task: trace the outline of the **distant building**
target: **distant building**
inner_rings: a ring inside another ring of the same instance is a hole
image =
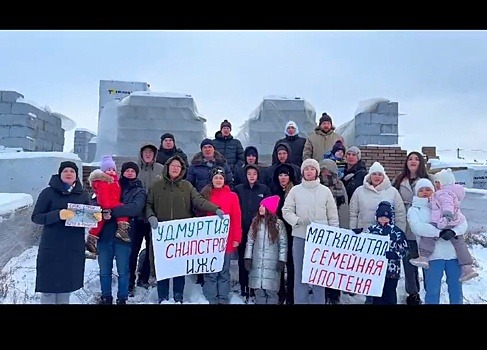
[[[21,148],[25,151],[63,151],[65,129],[63,129],[63,122],[60,114],[51,112],[47,107],[42,108],[24,100],[24,96],[17,92],[13,91],[0,91],[0,145],[13,148]]]
[[[91,163],[92,162],[95,160],[96,151],[97,147],[97,137],[95,136],[89,141],[88,148],[88,157],[87,162]]]
[[[73,153],[77,154],[80,158],[82,162],[91,162],[89,159],[89,144],[92,139],[96,134],[88,130],[84,129],[76,129],[74,137],[74,151]]]

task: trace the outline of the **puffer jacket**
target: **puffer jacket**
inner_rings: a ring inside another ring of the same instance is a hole
[[[313,222],[336,227],[339,227],[339,218],[336,203],[330,190],[325,186],[321,184],[319,179],[311,181],[307,181],[303,179],[301,183],[290,190],[286,198],[282,209],[283,217],[292,227],[292,236],[305,239],[307,225],[297,225],[300,218],[305,219],[309,219]]]
[[[350,212],[350,229],[359,228],[367,228],[375,223],[375,212],[378,205],[381,201],[388,201],[394,206],[395,210],[396,225],[402,230],[406,231],[406,210],[402,199],[397,189],[392,186],[389,178],[385,175],[382,183],[375,187],[370,183],[370,174],[367,174],[364,179],[364,182],[362,186],[358,187],[352,196],[349,206]]]
[[[232,173],[237,169],[243,166],[245,162],[244,151],[243,147],[240,140],[236,139],[231,135],[226,137],[222,135],[221,131],[217,131],[214,138],[213,143],[215,148],[226,160],[231,169]]]
[[[272,291],[278,291],[280,286],[280,274],[276,269],[278,261],[287,262],[287,252],[288,246],[286,230],[282,221],[279,218],[277,221],[279,233],[278,239],[274,243],[270,240],[268,232],[263,221],[260,226],[255,239],[253,238],[252,227],[249,232],[247,243],[245,249],[244,259],[252,259],[252,266],[249,272],[249,288],[260,289],[264,289]]]

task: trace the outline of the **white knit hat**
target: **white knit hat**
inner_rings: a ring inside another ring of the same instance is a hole
[[[416,196],[421,188],[430,188],[434,193],[435,189],[434,186],[430,180],[426,178],[420,178],[414,186],[414,191]]]
[[[301,173],[303,176],[304,170],[305,168],[310,166],[315,168],[317,172],[317,177],[320,173],[320,167],[318,162],[314,159],[311,158],[309,159],[304,160],[301,166]]]
[[[434,175],[435,181],[438,181],[442,186],[447,185],[455,184],[455,177],[451,169],[449,167],[447,170],[443,169],[439,172]]]
[[[369,169],[368,174],[377,173],[382,173],[384,176],[386,173],[384,167],[378,162],[374,162],[370,168]]]

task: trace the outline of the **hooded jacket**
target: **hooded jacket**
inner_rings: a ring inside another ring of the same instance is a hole
[[[303,159],[303,152],[306,141],[306,138],[298,136],[299,130],[296,125],[296,131],[295,135],[290,136],[286,133],[289,122],[285,126],[284,134],[285,132],[286,136],[280,140],[276,141],[272,155],[272,164],[275,164],[279,162],[277,158],[277,154],[275,151],[278,145],[282,143],[288,144],[291,150],[292,155],[288,157],[290,163],[297,165],[299,167],[301,166]]]
[[[265,169],[265,173],[264,177],[265,181],[263,183],[270,187],[272,186],[273,179],[273,175],[276,168],[281,164],[277,156],[278,153],[277,148],[281,146],[286,148],[288,156],[285,162],[291,166],[294,169],[296,182],[294,185],[300,184],[301,180],[301,171],[300,167],[290,162],[290,159],[292,159],[292,150],[290,146],[284,142],[280,142],[282,143],[277,144],[273,152],[272,158],[277,160],[273,164]]]
[[[141,180],[142,184],[147,192],[152,184],[157,180],[161,179],[164,166],[156,161],[158,154],[158,150],[156,146],[151,143],[147,142],[143,143],[139,151],[139,165],[140,169],[139,173],[137,177]],[[154,156],[153,161],[148,163],[143,160],[142,154],[143,148],[149,147],[154,151]]]
[[[247,156],[250,150],[253,150],[256,154],[256,163],[252,164],[255,165],[258,169],[259,175],[259,179],[261,182],[261,170],[260,172],[261,167],[259,164],[259,156],[258,149],[253,146],[249,146],[245,148],[244,155],[245,163],[242,167],[235,168],[234,173],[233,171],[234,175],[233,186],[235,187],[240,184],[243,183],[247,176],[246,175],[246,165],[248,165],[247,160]]]
[[[213,142],[216,151],[218,151],[225,158],[232,172],[241,167],[245,163],[244,150],[240,140],[236,139],[231,135],[224,137],[220,131],[215,132],[215,138]]]
[[[306,139],[305,145],[303,151],[303,160],[311,158],[315,159],[319,162],[323,157],[326,152],[330,151],[336,142],[336,141],[341,140],[344,145],[344,142],[342,136],[336,133],[334,127],[326,133],[318,126],[314,128],[314,132]]]

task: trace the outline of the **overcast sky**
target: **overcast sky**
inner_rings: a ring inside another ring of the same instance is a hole
[[[352,119],[359,102],[373,98],[385,98],[399,103],[399,112],[405,114],[399,118],[399,143],[404,149],[413,150],[425,145],[436,145],[438,149],[487,149],[487,98],[487,31],[354,31],[258,31],[254,30],[240,31],[141,31],[0,31],[0,90],[15,90],[27,99],[77,121],[77,127],[97,131],[99,80],[141,81],[149,83],[153,92],[191,93],[201,115],[207,119],[208,135],[212,137],[225,117],[233,123],[233,135],[265,97],[271,95],[298,96],[313,104],[318,118],[324,110],[333,117],[334,124],[338,126]],[[74,130],[66,133],[65,151],[72,150]]]

